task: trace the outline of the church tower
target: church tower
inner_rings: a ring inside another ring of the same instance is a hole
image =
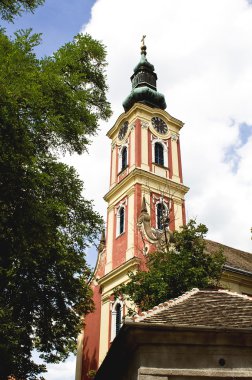
[[[119,285],[128,280],[128,272],[143,267],[147,255],[171,238],[173,231],[185,223],[185,214],[184,197],[188,189],[183,183],[179,133],[184,123],[165,112],[166,104],[164,96],[158,92],[156,85],[157,77],[152,64],[146,59],[146,48],[143,37],[140,61],[135,68],[131,77],[132,91],[123,104],[124,110],[107,134],[111,142],[111,154],[110,187],[104,198],[107,203],[107,225],[106,234],[102,237],[98,252],[98,258],[91,286],[94,294],[95,311],[85,318],[85,327],[80,349],[82,353],[77,360],[78,374],[77,379],[87,380],[91,370],[97,370],[104,358],[123,321],[123,317],[127,312],[127,306],[123,299],[114,299],[113,290]]]

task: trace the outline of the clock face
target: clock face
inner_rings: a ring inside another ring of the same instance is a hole
[[[120,141],[121,140],[122,140],[126,134],[128,129],[128,121],[125,121],[122,125],[119,131],[118,137]]]
[[[168,130],[168,126],[166,124],[161,118],[157,117],[153,117],[151,120],[153,126],[158,133],[162,134],[166,134]]]

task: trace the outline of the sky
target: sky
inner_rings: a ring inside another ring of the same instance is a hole
[[[247,0],[149,0],[70,0],[46,0],[45,5],[37,10],[34,15],[26,15],[21,19],[16,20],[14,26],[8,26],[9,33],[18,28],[33,27],[34,31],[43,33],[43,43],[36,53],[41,56],[50,54],[80,31],[87,32],[104,43],[107,50],[107,78],[109,86],[108,98],[111,103],[113,115],[107,123],[102,122],[98,133],[89,149],[89,155],[66,157],[65,160],[75,166],[84,182],[85,196],[93,200],[96,209],[106,218],[106,205],[102,197],[108,190],[110,159],[110,140],[105,136],[123,110],[122,103],[131,90],[130,77],[133,73],[133,69],[140,59],[140,42],[142,35],[146,34],[147,58],[154,66],[158,77],[158,91],[165,95],[167,106],[166,112],[186,123],[181,131],[181,146],[184,184],[190,187],[186,200],[186,209],[187,219],[196,218],[198,222],[206,224],[209,230],[208,238],[236,248],[251,252],[252,243],[250,229],[252,225],[252,76],[252,2]],[[66,362],[56,366],[50,366],[46,380],[74,380],[74,357]],[[96,258],[93,248],[87,254],[88,261],[93,266]]]

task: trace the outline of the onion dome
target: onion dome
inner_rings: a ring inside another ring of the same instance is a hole
[[[150,63],[148,61],[146,57],[146,46],[144,42],[145,35],[142,40],[141,53],[141,57],[140,61],[134,69],[134,72],[130,79],[132,83],[132,91],[123,103],[124,110],[126,112],[137,102],[145,104],[151,107],[163,109],[163,111],[166,107],[165,96],[158,92],[156,86],[157,76],[154,70],[154,66]]]

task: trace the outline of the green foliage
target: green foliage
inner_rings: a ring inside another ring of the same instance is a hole
[[[13,22],[14,17],[18,15],[20,15],[25,11],[29,11],[34,12],[35,8],[44,3],[44,0],[0,0],[0,17],[5,20]]]
[[[12,373],[18,378],[34,378],[46,368],[33,362],[31,355],[34,348],[38,350],[47,362],[57,362],[65,359],[69,353],[75,351],[76,337],[80,328],[80,317],[93,309],[93,303],[87,281],[91,273],[86,263],[84,251],[88,243],[94,241],[102,227],[102,218],[92,209],[92,203],[82,197],[82,184],[74,169],[58,161],[57,157],[58,151],[85,152],[90,137],[96,133],[99,119],[109,117],[111,111],[105,95],[106,87],[104,75],[105,59],[104,47],[89,36],[77,36],[73,42],[64,46],[52,57],[37,59],[33,51],[40,38],[29,31],[17,33],[14,41],[10,40],[1,30],[0,35],[0,289],[0,380]]]
[[[116,292],[124,294],[129,300],[133,301],[135,305],[143,311],[151,308],[169,299],[174,298],[195,287],[206,288],[217,286],[225,260],[221,250],[210,255],[205,252],[205,242],[204,237],[207,232],[206,226],[202,224],[196,225],[195,220],[190,220],[188,224],[182,227],[181,231],[175,231],[174,236],[174,243],[166,250],[161,250],[153,253],[148,256],[147,265],[147,271],[139,271],[135,273],[130,273],[129,276],[131,281],[119,288]]]

